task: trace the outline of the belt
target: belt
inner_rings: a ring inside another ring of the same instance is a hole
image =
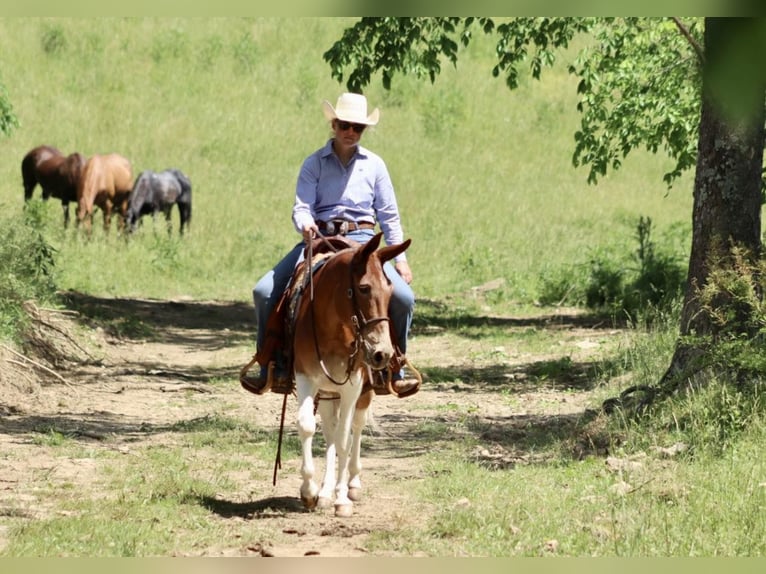
[[[352,231],[355,231],[359,229],[374,229],[375,225],[374,223],[364,222],[356,222],[344,220],[333,220],[329,221],[318,221],[317,224],[319,229],[323,235],[341,235],[343,236]]]

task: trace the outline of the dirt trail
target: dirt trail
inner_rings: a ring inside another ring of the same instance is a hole
[[[98,488],[99,470],[106,457],[67,459],[39,438],[49,429],[69,436],[91,449],[107,449],[131,456],[147,446],[174,440],[168,428],[174,423],[215,415],[234,417],[277,432],[283,395],[253,396],[236,383],[238,370],[249,358],[254,329],[252,308],[244,303],[105,299],[72,293],[71,302],[79,316],[48,314],[44,321],[64,331],[76,322],[90,326],[83,336],[79,362],[63,361],[48,373],[5,348],[0,354],[0,547],[6,543],[8,519],[22,517],[31,521],[50,517],[55,510],[46,498],[46,484],[69,481],[75,491],[94,498],[109,495]],[[425,326],[412,337],[410,359],[424,372],[435,366],[451,375],[428,379],[420,392],[411,398],[377,397],[374,402],[374,425],[363,442],[364,496],[351,519],[336,519],[331,511],[304,512],[297,496],[299,477],[297,458],[283,459],[275,487],[271,482],[271,460],[267,480],[255,482],[243,474],[237,492],[222,492],[209,502],[210,520],[233,524],[244,520],[253,526],[251,536],[222,539],[216,547],[177,550],[178,555],[238,556],[255,554],[281,556],[369,556],[364,542],[371,531],[413,527],[435,510],[413,498],[411,486],[427,479],[422,462],[430,446],[423,438],[434,423],[461,433],[459,421],[472,416],[474,430],[488,446],[475,454],[489,464],[510,465],[529,458],[522,445],[530,424],[543,428],[567,427],[584,412],[590,390],[585,371],[588,359],[620,333],[581,322],[576,315],[559,314],[555,317],[506,320],[509,329],[547,328],[557,331],[560,347],[553,352],[536,354],[489,348],[481,340],[461,341],[437,327]],[[533,375],[536,366],[565,357],[584,367],[567,369],[563,380],[539,385]],[[289,397],[286,419],[290,434],[295,416],[295,400]]]

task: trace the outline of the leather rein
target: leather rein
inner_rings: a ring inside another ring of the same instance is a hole
[[[354,329],[354,340],[351,345],[351,349],[347,363],[345,379],[341,381],[336,380],[330,373],[325,364],[320,351],[316,327],[314,307],[313,271],[308,268],[308,277],[310,288],[310,308],[312,316],[312,328],[315,348],[318,360],[324,374],[332,383],[339,386],[346,384],[349,380],[361,348],[364,344],[366,332],[373,326],[381,322],[390,320],[388,316],[373,317],[367,320],[359,305],[354,287],[353,273],[354,269],[350,265],[349,274],[349,287],[347,291],[347,296],[352,301],[353,311],[351,322]],[[313,257],[313,241],[309,241],[307,248],[307,260],[310,267]],[[337,254],[338,250],[320,233],[319,235],[325,245]]]

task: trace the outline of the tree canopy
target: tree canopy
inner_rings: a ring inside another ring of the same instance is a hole
[[[588,166],[588,182],[595,183],[611,169],[618,169],[630,151],[642,147],[653,152],[664,151],[675,161],[675,167],[663,176],[669,186],[685,171],[694,166],[697,128],[700,113],[702,18],[693,18],[683,21],[666,18],[512,18],[508,19],[443,17],[425,18],[363,18],[345,30],[342,37],[323,55],[331,68],[332,76],[352,91],[362,92],[378,73],[384,87],[390,89],[397,72],[435,81],[445,61],[457,66],[460,46],[466,47],[478,32],[497,37],[495,49],[498,60],[492,71],[495,77],[503,76],[509,88],[515,89],[525,66],[533,78],[540,79],[544,69],[554,64],[561,50],[569,48],[575,36],[584,36],[585,44],[569,67],[570,72],[578,77],[580,128],[574,135],[575,145],[572,159],[575,166]]]

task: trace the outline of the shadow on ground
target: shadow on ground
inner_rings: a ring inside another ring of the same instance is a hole
[[[201,506],[224,518],[259,519],[281,517],[288,513],[304,513],[308,512],[303,506],[298,497],[281,496],[264,498],[260,500],[244,502],[237,502],[205,496],[198,499]]]
[[[156,340],[181,344],[190,342],[207,347],[224,344],[221,340],[228,339],[225,344],[255,341],[255,319],[253,305],[241,302],[205,301],[172,301],[147,299],[99,297],[73,291],[62,293],[62,299],[68,308],[78,312],[80,322],[90,327],[103,327],[110,335],[131,339]],[[204,337],[194,331],[210,331],[214,336]]]

